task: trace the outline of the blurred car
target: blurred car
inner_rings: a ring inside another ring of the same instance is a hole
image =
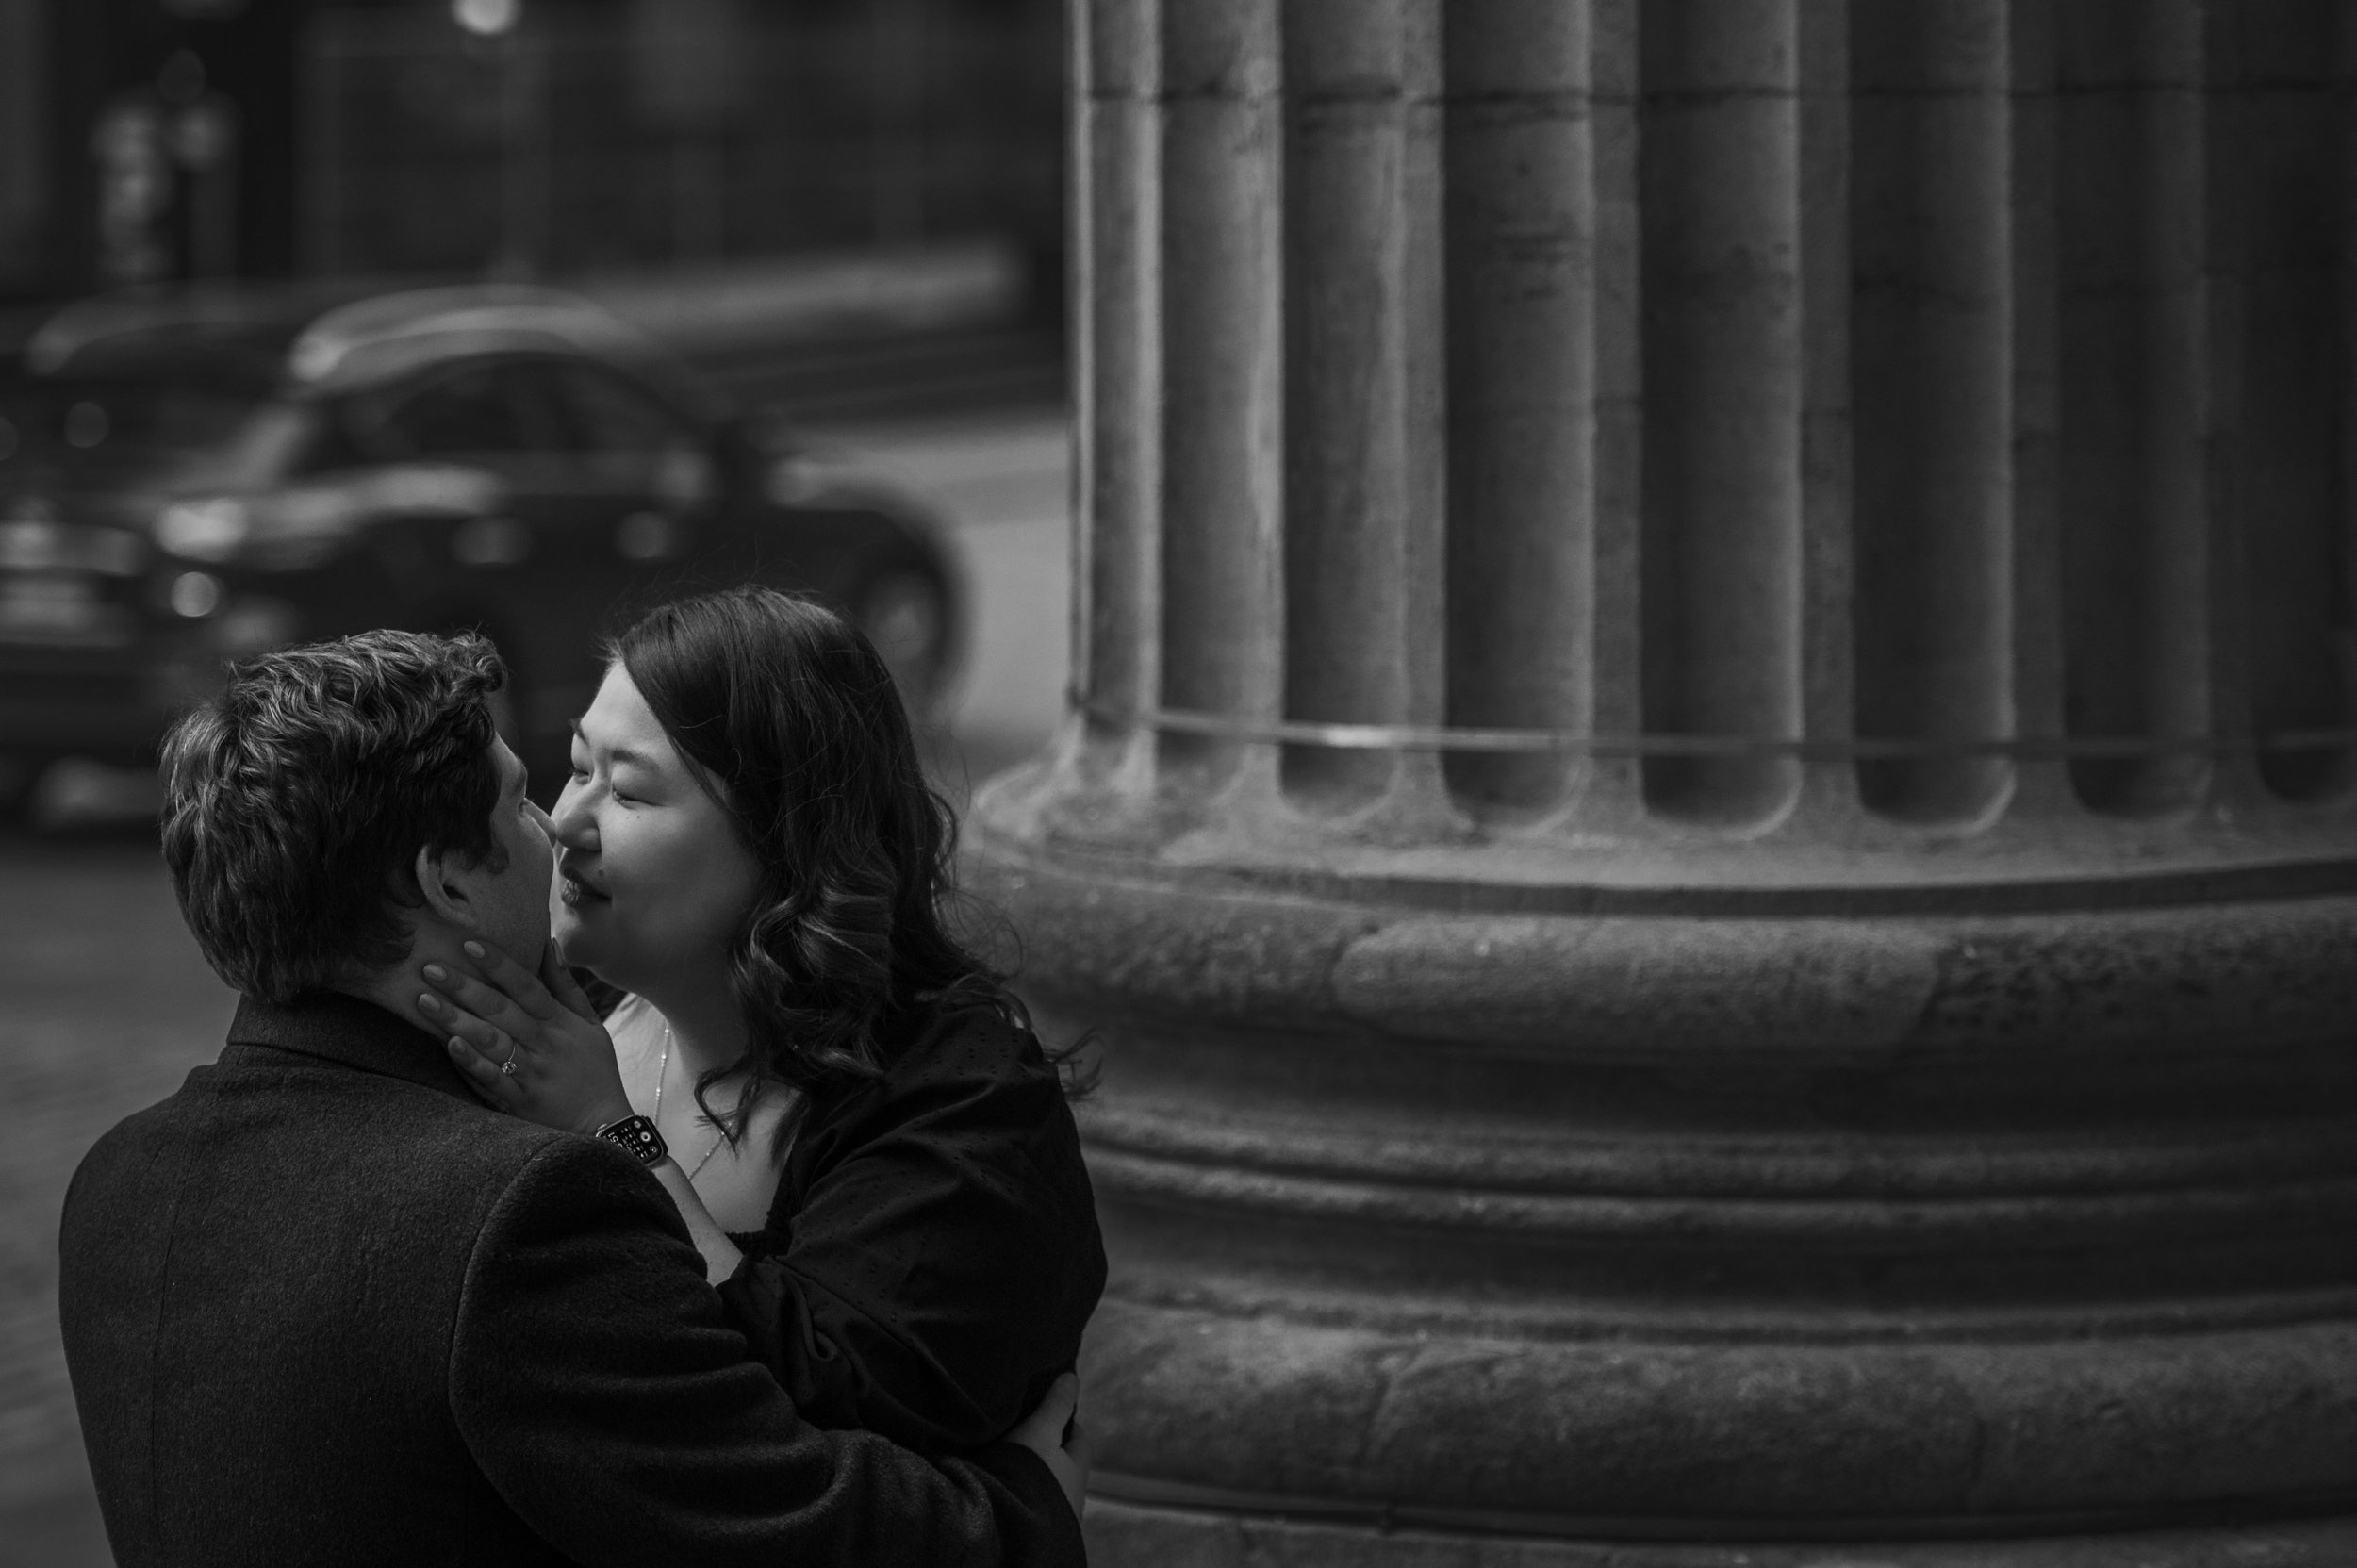
[[[805,451],[606,313],[562,291],[512,285],[471,285],[353,296],[284,286],[104,297],[63,307],[0,371],[0,797],[22,789],[55,757],[144,763],[172,714],[216,686],[225,661],[270,648],[377,626],[483,630],[495,639],[514,673],[500,722],[544,782],[561,770],[567,730],[599,679],[598,639],[640,607],[695,588],[750,580],[817,593],[850,612],[875,640],[918,714],[936,705],[952,672],[963,607],[936,523],[907,495]]]

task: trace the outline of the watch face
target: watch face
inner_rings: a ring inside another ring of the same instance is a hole
[[[600,1128],[597,1135],[624,1148],[644,1164],[651,1164],[658,1163],[668,1155],[668,1147],[652,1121],[644,1115],[634,1115]]]

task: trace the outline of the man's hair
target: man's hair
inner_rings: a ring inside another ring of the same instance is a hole
[[[422,905],[413,862],[420,848],[504,868],[490,821],[502,787],[491,749],[497,732],[486,700],[504,685],[505,670],[486,638],[379,631],[263,655],[232,668],[224,689],[175,723],[163,744],[163,849],[184,916],[207,961],[228,985],[273,1003],[362,977],[401,961],[410,947],[401,910]]]

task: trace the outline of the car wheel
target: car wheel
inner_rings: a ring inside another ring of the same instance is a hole
[[[853,618],[893,674],[913,720],[921,724],[936,718],[948,694],[951,646],[951,613],[947,588],[937,576],[918,569],[904,568],[883,571],[865,584],[850,599]]]

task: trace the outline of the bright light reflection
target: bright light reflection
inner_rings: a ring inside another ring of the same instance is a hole
[[[180,574],[172,584],[169,596],[172,608],[179,615],[191,619],[200,619],[210,615],[219,607],[223,597],[223,583],[208,573],[191,571]]]
[[[509,32],[519,19],[520,0],[453,0],[452,11],[458,24],[470,31],[482,36],[493,36]]]

